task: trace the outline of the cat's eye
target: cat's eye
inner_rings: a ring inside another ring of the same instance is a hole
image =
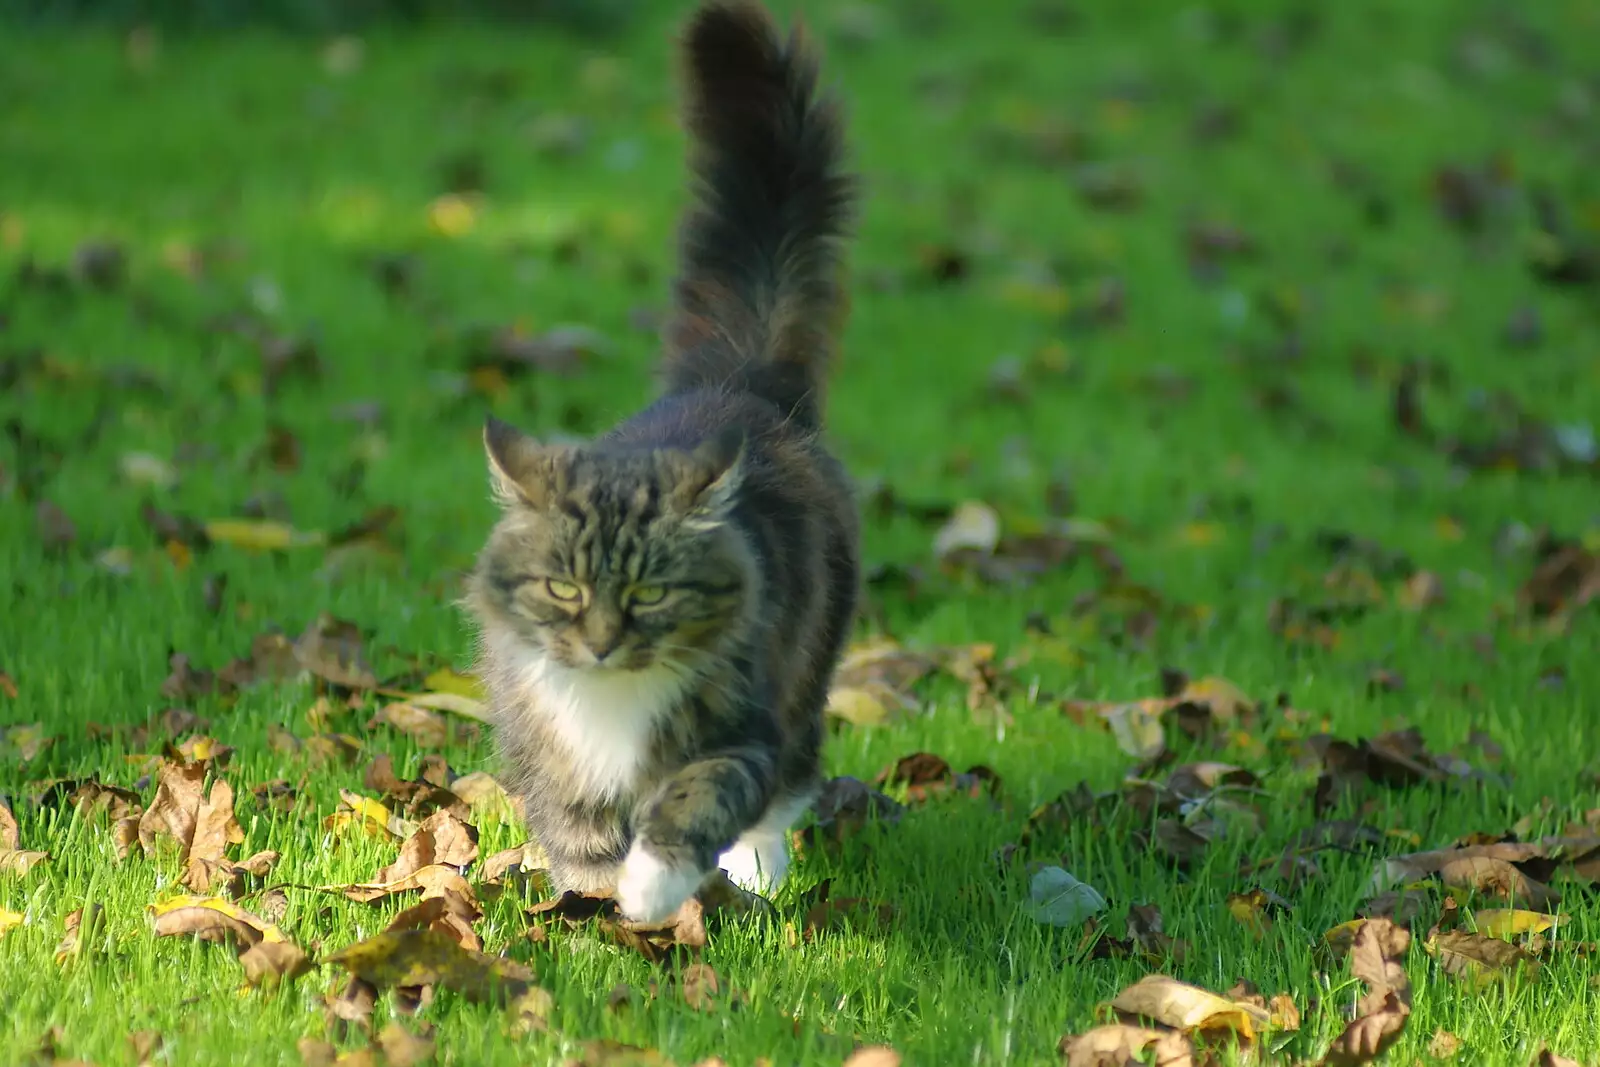
[[[561,602],[577,602],[581,597],[581,588],[575,584],[555,579],[545,579],[545,588],[549,595],[554,599]]]
[[[644,585],[633,587],[629,593],[629,598],[632,604],[644,607],[658,605],[665,600],[668,592],[666,587],[659,585]]]

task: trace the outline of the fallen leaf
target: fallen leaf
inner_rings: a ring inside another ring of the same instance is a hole
[[[239,959],[244,971],[247,984],[272,990],[285,982],[289,982],[309,972],[314,967],[310,957],[296,945],[285,941],[270,941],[264,940],[251,946],[241,953]]]
[[[1123,1024],[1098,1026],[1081,1035],[1064,1037],[1058,1047],[1067,1067],[1191,1067],[1198,1067],[1194,1047],[1189,1038],[1179,1031],[1154,1029]]]
[[[196,815],[192,840],[189,846],[183,884],[194,893],[204,895],[211,887],[214,876],[219,873],[226,875],[231,865],[227,863],[224,853],[228,845],[242,843],[246,836],[234,816],[232,789],[226,781],[219,778],[213,784],[209,796],[199,807]]]
[[[1108,903],[1093,887],[1079,880],[1061,867],[1047,866],[1035,873],[1030,882],[1029,893],[1033,918],[1050,925],[1066,927],[1079,925],[1089,917],[1106,909]]]
[[[148,906],[155,919],[155,932],[157,936],[192,934],[209,941],[222,941],[232,938],[245,948],[261,942],[284,942],[288,940],[276,926],[221,898],[180,895]]]
[[[431,1059],[434,1055],[435,1043],[432,1037],[417,1034],[407,1030],[394,1021],[384,1027],[375,1038],[375,1042],[382,1051],[385,1067],[414,1067]]]
[[[1423,947],[1437,959],[1445,972],[1479,989],[1521,971],[1530,977],[1537,976],[1539,962],[1523,948],[1502,939],[1459,930],[1438,933],[1427,940]]]
[[[703,962],[689,964],[679,975],[679,990],[685,1004],[693,1010],[704,1012],[714,1010],[721,994],[721,981],[715,970]]]
[[[816,822],[796,832],[801,841],[811,843],[822,841],[840,842],[872,821],[891,825],[898,822],[905,810],[901,804],[856,778],[843,776],[825,781],[813,808]]]
[[[64,921],[63,936],[54,953],[54,960],[58,966],[75,960],[93,955],[105,932],[104,908],[101,904],[91,903],[68,914]]]
[[[1228,1000],[1198,987],[1161,975],[1149,975],[1125,989],[1111,1001],[1111,1006],[1119,1012],[1148,1019],[1168,1027],[1206,1037],[1229,1033],[1237,1035],[1246,1042],[1253,1041],[1259,1032],[1270,1026],[1270,1014],[1264,1009]]]
[[[0,849],[0,875],[10,875],[19,877],[25,875],[34,867],[49,860],[50,853],[37,850],[24,850]]]
[[[178,843],[180,862],[186,860],[194,835],[200,808],[204,801],[202,791],[206,770],[205,764],[197,762],[177,762],[162,760],[157,769],[158,787],[152,803],[139,819],[138,834],[141,846],[147,857],[155,854],[157,836],[168,835]]]
[[[1460,1052],[1463,1046],[1462,1040],[1452,1033],[1441,1028],[1435,1032],[1428,1045],[1428,1055],[1432,1058],[1442,1060],[1450,1059]]]
[[[1537,934],[1550,930],[1563,920],[1561,916],[1519,909],[1477,909],[1472,916],[1478,931],[1487,936],[1505,939],[1528,934]]]
[[[206,522],[204,528],[208,540],[213,543],[229,545],[249,551],[271,551],[321,545],[326,542],[326,535],[318,531],[300,531],[285,523],[268,520],[234,519],[219,519]]]
[[[1355,1067],[1378,1058],[1401,1037],[1411,1012],[1411,987],[1402,963],[1411,941],[1409,931],[1387,919],[1367,919],[1357,931],[1350,953],[1352,975],[1366,983],[1368,990],[1357,1006],[1356,1016],[1336,1038],[1320,1063],[1320,1067]]]
[[[1540,1051],[1530,1067],[1585,1067],[1579,1061],[1556,1054],[1546,1046]]]
[[[367,690],[378,688],[378,680],[365,660],[362,633],[356,624],[324,613],[311,623],[295,642],[295,656],[304,668],[325,681],[346,689]]]
[[[843,1067],[900,1067],[902,1060],[901,1055],[889,1046],[864,1046],[853,1052],[846,1060]]]
[[[25,918],[22,914],[0,906],[0,936],[23,924]]]
[[[476,1002],[491,999],[511,1000],[525,991],[532,979],[531,970],[511,960],[466,950],[447,934],[434,929],[387,931],[346,947],[328,957],[329,961],[345,967],[351,975],[381,988],[439,985],[449,988]]]
[[[939,559],[947,559],[962,550],[970,550],[982,554],[992,554],[999,544],[1001,533],[1000,517],[994,508],[980,501],[964,501],[956,506],[949,518],[934,537],[934,552]]]
[[[441,715],[412,703],[396,702],[383,706],[366,724],[369,730],[381,725],[387,725],[410,737],[422,747],[435,749],[444,747],[452,741],[452,731],[449,722]]]
[[[580,1046],[578,1055],[563,1062],[562,1067],[673,1067],[672,1062],[657,1050],[627,1044],[609,1039],[602,1039],[586,1042]]]

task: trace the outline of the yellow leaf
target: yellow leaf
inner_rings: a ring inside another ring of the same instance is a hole
[[[434,200],[427,209],[429,226],[440,235],[453,238],[461,236],[471,231],[476,224],[477,209],[472,200],[457,194],[447,194]]]
[[[431,673],[424,679],[423,684],[428,691],[439,693],[452,693],[481,702],[487,700],[487,692],[481,680],[474,675],[456,671],[450,668],[442,668]]]
[[[0,875],[10,875],[21,876],[26,874],[35,866],[48,860],[50,856],[48,852],[33,850],[17,850],[0,848]]]
[[[209,520],[205,525],[206,536],[213,542],[230,545],[252,551],[267,551],[322,544],[326,536],[320,532],[302,532],[284,523],[268,520],[230,519]]]
[[[835,686],[829,693],[825,714],[859,726],[875,726],[884,724],[889,716],[889,708],[868,686]]]
[[[202,934],[212,929],[223,929],[236,924],[254,932],[260,941],[277,943],[288,941],[278,927],[248,912],[229,901],[219,897],[203,897],[191,895],[179,895],[147,906],[148,910],[157,921],[157,934],[193,932]],[[185,915],[189,910],[221,917],[214,925],[203,915]]]
[[[1139,759],[1150,759],[1161,754],[1165,747],[1162,717],[1171,708],[1171,700],[1158,698],[1114,705],[1100,710],[1099,714],[1110,729],[1120,749],[1129,755]]]
[[[1519,909],[1482,909],[1474,912],[1474,920],[1479,932],[1491,937],[1507,939],[1520,935],[1541,933],[1551,929],[1564,920],[1563,916]]]
[[[0,936],[23,923],[25,917],[20,913],[0,907]]]
[[[1199,547],[1213,544],[1225,538],[1226,531],[1222,524],[1214,522],[1190,522],[1177,531],[1176,540],[1179,544]]]
[[[941,559],[961,550],[975,550],[982,553],[992,553],[998,545],[1001,534],[1000,516],[993,507],[983,502],[968,500],[957,505],[950,517],[936,535],[934,545],[935,554]]]
[[[1149,975],[1121,992],[1110,1004],[1119,1011],[1151,1019],[1164,1025],[1187,1032],[1215,1033],[1229,1030],[1246,1041],[1254,1040],[1257,1030],[1270,1026],[1270,1014],[1265,1010],[1246,1003],[1232,1001],[1195,986],[1161,975]]]
[[[485,701],[470,696],[448,691],[440,691],[419,694],[407,698],[407,702],[414,707],[444,711],[466,718],[481,722],[488,722],[490,717]]]

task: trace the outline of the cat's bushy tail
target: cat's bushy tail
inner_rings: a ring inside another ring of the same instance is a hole
[[[798,29],[785,39],[766,12],[750,0],[712,0],[693,16],[683,39],[686,79],[684,112],[697,197],[681,227],[680,273],[675,284],[675,305],[665,333],[664,383],[671,393],[715,385],[750,392],[778,406],[794,421],[812,428],[821,423],[824,379],[846,304],[842,278],[842,244],[854,207],[854,181],[842,168],[843,124],[835,102],[817,93],[817,58]]]

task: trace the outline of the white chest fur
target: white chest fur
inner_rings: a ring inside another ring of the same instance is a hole
[[[596,799],[612,800],[629,792],[647,758],[655,727],[683,696],[687,681],[681,673],[658,666],[635,672],[567,668],[529,650],[516,678],[523,693],[525,712],[543,718],[568,750],[582,792]]]

